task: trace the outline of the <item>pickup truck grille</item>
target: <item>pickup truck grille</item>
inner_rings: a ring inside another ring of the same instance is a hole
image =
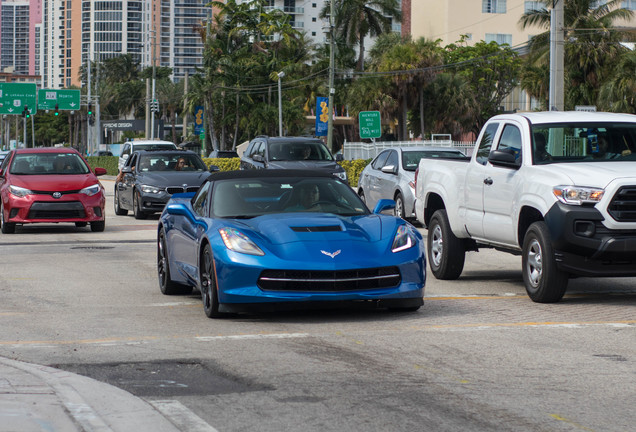
[[[311,270],[264,270],[259,277],[257,285],[263,290],[272,291],[335,292],[357,290],[366,290],[393,287],[401,284],[401,276],[397,267],[373,268],[331,271]]]
[[[608,212],[617,222],[636,222],[636,186],[622,186],[617,192],[612,199],[608,207]]]

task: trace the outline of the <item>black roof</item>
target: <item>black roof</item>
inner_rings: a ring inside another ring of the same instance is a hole
[[[240,170],[217,172],[210,177],[210,180],[224,180],[231,179],[254,178],[292,177],[309,178],[313,177],[320,178],[332,178],[338,180],[333,174],[329,172],[309,170],[283,169],[255,169],[251,170]]]

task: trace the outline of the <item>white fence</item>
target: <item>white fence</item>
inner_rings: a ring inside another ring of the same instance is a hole
[[[345,160],[365,159],[369,159],[373,158],[383,150],[388,148],[403,147],[452,147],[462,150],[467,156],[471,156],[475,142],[464,141],[438,140],[418,140],[416,141],[379,141],[374,143],[360,142],[345,142],[342,153]]]

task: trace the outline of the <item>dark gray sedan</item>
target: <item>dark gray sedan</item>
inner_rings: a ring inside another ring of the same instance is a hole
[[[212,165],[209,170],[200,157],[191,151],[180,150],[135,151],[126,162],[115,184],[114,207],[116,215],[125,215],[132,210],[136,219],[144,219],[150,214],[162,211],[165,205],[174,193],[196,192],[200,186],[214,171],[218,171],[218,167]]]
[[[415,199],[414,192],[415,171],[421,158],[466,158],[465,154],[459,150],[451,147],[397,147],[383,150],[365,167],[360,176],[357,190],[359,195],[369,208],[373,208],[380,199],[395,199],[395,215],[407,219],[415,217],[414,208]]]

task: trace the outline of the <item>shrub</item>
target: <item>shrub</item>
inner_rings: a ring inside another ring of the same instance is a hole
[[[115,176],[119,173],[118,164],[118,156],[89,156],[85,158],[92,170],[96,167],[101,167],[107,169],[107,175],[111,175]]]

